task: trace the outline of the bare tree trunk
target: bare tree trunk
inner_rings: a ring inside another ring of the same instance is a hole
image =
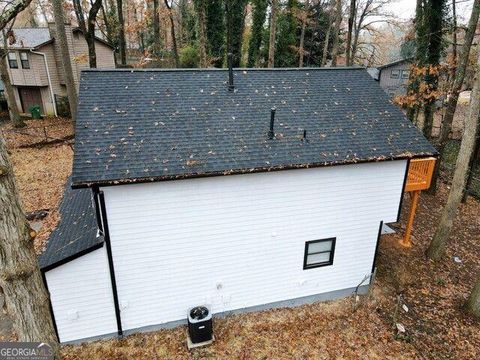
[[[342,18],[342,0],[336,0],[336,9],[335,13],[336,13],[334,30],[333,33],[332,56],[332,61],[331,66],[336,68],[337,64],[337,60],[339,49],[339,36]]]
[[[96,68],[97,66],[96,60],[95,41],[95,27],[97,15],[99,11],[102,7],[102,0],[95,0],[91,5],[88,15],[88,20],[86,25],[85,23],[83,9],[81,5],[80,0],[73,0],[74,7],[79,26],[82,31],[84,36],[87,43],[88,50],[89,56],[89,68]]]
[[[440,259],[443,255],[456,213],[461,201],[466,182],[470,160],[473,154],[478,126],[478,119],[480,112],[480,52],[479,50],[477,60],[475,77],[468,117],[465,119],[464,131],[458,156],[452,186],[448,198],[447,203],[443,211],[438,227],[427,251],[427,255],[429,259],[436,260]]]
[[[0,77],[4,85],[6,98],[7,101],[10,118],[15,128],[16,127],[24,127],[25,124],[21,118],[19,112],[15,98],[14,93],[14,89],[11,83],[7,67],[6,61],[6,57],[8,53],[6,49],[6,45],[7,39],[4,33],[4,45],[3,49],[0,49]]]
[[[272,0],[271,2],[271,6],[270,29],[269,44],[268,61],[268,65],[266,65],[270,68],[273,68],[274,66],[275,47],[276,37],[276,25],[278,6],[278,0]]]
[[[123,12],[123,0],[116,0],[117,2],[117,13],[119,25],[119,37],[118,41],[119,45],[120,59],[121,63],[123,66],[127,65],[126,54],[126,47],[125,30],[125,26]]]
[[[346,44],[346,65],[351,67],[352,63],[352,42],[353,28],[356,11],[356,0],[351,0],[350,3],[349,15],[348,22],[348,28]]]
[[[452,0],[452,14],[453,20],[452,18],[453,24],[453,35],[452,33],[453,38],[452,55],[454,65],[456,68],[457,56],[457,24],[456,5],[456,0]]]
[[[442,122],[440,134],[437,147],[439,151],[440,155],[436,163],[432,181],[432,185],[429,192],[433,194],[436,190],[436,184],[438,177],[442,157],[451,132],[453,120],[460,92],[464,81],[466,70],[468,65],[471,46],[474,38],[476,29],[480,14],[480,0],[475,0],[473,6],[471,15],[459,59],[459,62],[455,72],[455,77],[450,94],[445,107],[445,114]]]
[[[306,0],[304,6],[304,10],[302,16],[302,25],[300,38],[299,51],[299,67],[303,67],[304,61],[304,45],[306,26],[308,18],[309,4],[309,0]]]
[[[7,153],[3,138],[0,137],[0,286],[3,290],[8,313],[10,314],[19,341],[28,342],[44,342],[51,346],[54,352],[55,358],[59,359],[59,346],[51,316],[48,295],[45,289],[33,245],[33,240],[36,234],[30,227],[22,210],[14,179],[13,172]]]
[[[15,18],[17,14],[27,8],[32,0],[12,0],[8,1],[2,1],[2,3],[8,4],[6,8],[1,10],[0,17],[0,30],[3,30],[10,21]]]
[[[77,95],[74,80],[70,54],[67,41],[63,9],[62,0],[52,0],[54,16],[55,18],[56,35],[59,45],[61,53],[61,57],[68,97],[70,110],[72,117],[72,119],[75,123],[77,104]]]
[[[328,53],[328,49],[330,38],[330,36],[333,24],[333,18],[332,13],[333,15],[333,9],[335,1],[336,0],[332,0],[331,7],[331,13],[329,16],[329,23],[327,31],[325,36],[323,49],[322,58],[320,66],[325,66],[326,64]]]
[[[88,25],[87,29],[86,38],[88,46],[89,54],[89,64],[90,68],[96,68],[97,66],[96,56],[95,41],[95,27],[97,14],[100,9],[102,4],[102,0],[95,0],[89,12],[88,21]]]
[[[476,317],[480,319],[480,274],[479,274],[475,285],[465,305],[466,311]]]
[[[208,66],[207,51],[206,24],[206,9],[205,0],[195,0],[195,4],[197,8],[198,18],[199,43],[200,49],[200,67],[205,68]]]
[[[154,42],[153,47],[155,56],[160,54],[161,46],[160,24],[159,5],[159,0],[153,0],[153,40]]]
[[[179,65],[179,58],[175,29],[175,24],[172,7],[173,5],[173,1],[171,5],[170,3],[169,5],[168,0],[165,0],[165,4],[169,12],[169,17],[171,25],[171,33],[172,41],[174,56],[175,65],[178,69]]]

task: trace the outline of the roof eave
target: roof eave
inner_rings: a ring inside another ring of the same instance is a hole
[[[111,186],[168,181],[196,178],[200,178],[231,175],[249,174],[253,173],[272,172],[286,170],[313,168],[332,166],[357,164],[399,160],[404,160],[431,157],[439,157],[437,152],[427,152],[415,154],[405,153],[397,156],[387,157],[387,156],[368,159],[352,159],[335,162],[323,162],[303,164],[282,165],[270,167],[261,167],[245,169],[235,169],[202,173],[189,173],[173,175],[155,176],[150,177],[117,179],[110,180],[86,181],[72,182],[72,189],[89,188],[97,186]]]

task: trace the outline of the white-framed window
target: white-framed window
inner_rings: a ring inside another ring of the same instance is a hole
[[[402,79],[408,79],[409,77],[409,70],[402,70]]]
[[[17,57],[15,52],[9,52],[8,55],[8,59],[9,67],[12,69],[16,69],[18,68],[18,64]]]
[[[391,70],[391,72],[390,76],[392,79],[396,79],[400,78],[400,70],[396,69],[398,70]]]
[[[20,58],[22,69],[30,69],[29,61],[28,57],[28,53],[26,52],[20,52]]]
[[[332,265],[334,257],[336,238],[327,238],[318,240],[308,241],[305,244],[304,260],[303,269],[308,269]]]

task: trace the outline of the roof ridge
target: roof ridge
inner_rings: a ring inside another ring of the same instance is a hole
[[[88,68],[81,71],[84,72],[189,72],[228,71],[228,68]],[[294,67],[285,68],[233,68],[234,71],[320,71],[361,70],[365,70],[367,67],[352,66],[350,67],[311,67],[293,68]]]

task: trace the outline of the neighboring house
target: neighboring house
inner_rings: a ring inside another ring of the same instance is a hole
[[[379,67],[378,69],[379,71],[377,80],[379,81],[380,85],[390,97],[406,94],[409,76],[410,67],[412,63],[412,59],[403,59]]]
[[[42,114],[56,114],[55,101],[56,96],[67,96],[59,46],[55,39],[55,25],[50,23],[48,28],[14,28],[15,43],[8,47],[10,51],[6,59],[10,77],[13,86],[17,104],[21,112],[26,113],[31,105],[40,105]],[[77,87],[82,69],[88,68],[88,50],[86,41],[81,30],[70,25],[66,25],[67,40],[72,62],[74,81]],[[97,37],[96,45],[97,63],[98,68],[115,68],[114,49],[106,42]]]
[[[61,223],[50,239],[39,261],[50,296],[56,326],[61,343],[127,333],[184,323],[190,307],[207,304],[216,315],[299,304],[350,295],[358,285],[365,291],[374,267],[381,224],[398,221],[405,180],[410,159],[434,156],[436,151],[363,69],[343,68],[305,69],[241,69],[233,71],[234,89],[228,90],[228,71],[220,69],[162,70],[89,70],[82,72],[77,119],[72,185],[62,203]]]

